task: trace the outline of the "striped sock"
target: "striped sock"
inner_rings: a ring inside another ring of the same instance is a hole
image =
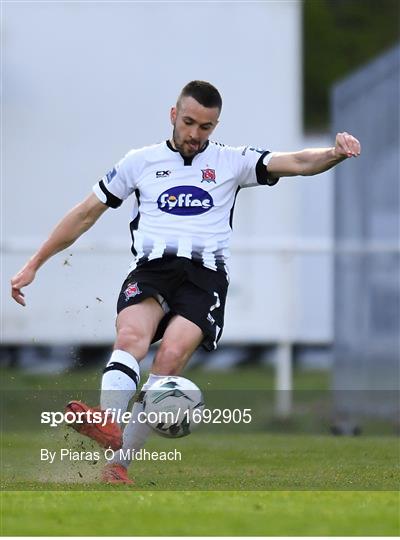
[[[125,429],[123,435],[123,445],[120,451],[116,452],[112,462],[120,464],[127,468],[130,464],[132,460],[132,455],[137,451],[143,448],[152,430],[147,423],[142,423],[138,422],[138,415],[144,410],[143,405],[143,397],[142,393],[149,389],[156,381],[165,377],[165,376],[150,374],[146,382],[143,386],[139,401],[135,401],[132,410],[132,417]],[[126,451],[130,449],[130,453]]]
[[[109,361],[106,366],[103,372],[101,391],[100,405],[101,409],[114,409],[122,414],[127,410],[128,404],[135,392],[140,379],[140,372],[138,363],[134,357],[128,352],[120,350],[114,350]]]

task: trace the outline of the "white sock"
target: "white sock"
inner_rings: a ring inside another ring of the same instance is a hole
[[[138,422],[138,414],[143,411],[143,402],[135,402],[132,409],[132,415],[131,419],[125,428],[123,434],[123,445],[121,451],[116,452],[111,462],[120,464],[127,468],[130,464],[132,460],[132,455],[143,447],[152,431],[152,429],[145,423]],[[151,374],[142,388],[142,392],[148,390],[156,381],[165,377],[165,376]]]
[[[114,350],[108,363],[103,373],[101,390],[100,405],[101,409],[114,409],[122,414],[127,410],[128,404],[135,392],[140,379],[140,371],[138,363],[134,357],[129,353],[122,350]]]

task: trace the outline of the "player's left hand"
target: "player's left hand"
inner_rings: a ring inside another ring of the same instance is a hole
[[[357,139],[347,132],[337,133],[335,143],[335,153],[339,158],[343,158],[358,157],[361,152],[361,147],[360,143]]]

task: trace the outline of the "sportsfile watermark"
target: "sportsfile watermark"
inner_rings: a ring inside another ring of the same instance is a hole
[[[105,427],[109,422],[121,424],[135,423],[146,424],[175,424],[184,421],[196,424],[231,424],[250,424],[252,421],[252,411],[250,408],[240,409],[239,408],[233,409],[197,409],[193,410],[178,408],[172,411],[140,411],[134,418],[132,412],[127,411],[123,412],[119,409],[107,409],[104,411],[95,410],[79,411],[69,411],[65,412],[57,411],[45,411],[41,412],[40,419],[41,424],[45,424],[51,427],[57,427],[64,424],[71,425],[96,424]]]
[[[366,391],[294,390],[290,393],[259,389],[233,390],[208,389],[204,382],[203,399],[193,398],[168,410],[164,401],[144,396],[142,408],[131,402],[128,409],[102,411],[91,406],[99,402],[98,390],[54,389],[5,389],[2,394],[1,487],[5,490],[65,490],[66,483],[76,490],[83,485],[95,485],[96,490],[109,490],[110,486],[104,483],[102,475],[108,464],[120,462],[126,465],[135,490],[261,490],[265,491],[278,490],[353,490],[392,491],[398,489],[398,440],[397,436],[399,400],[397,391]],[[120,448],[105,448],[85,433],[91,423],[97,430],[107,422],[119,424],[125,440]],[[129,438],[135,434],[149,434],[143,444]],[[380,417],[368,418],[366,409],[378,413]],[[117,402],[113,393],[108,399],[111,407]]]

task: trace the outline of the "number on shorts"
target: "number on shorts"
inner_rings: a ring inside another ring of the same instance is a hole
[[[217,292],[215,292],[213,293],[216,298],[216,302],[210,308],[210,314],[214,309],[218,309],[216,308],[220,307],[220,300],[219,296]]]

